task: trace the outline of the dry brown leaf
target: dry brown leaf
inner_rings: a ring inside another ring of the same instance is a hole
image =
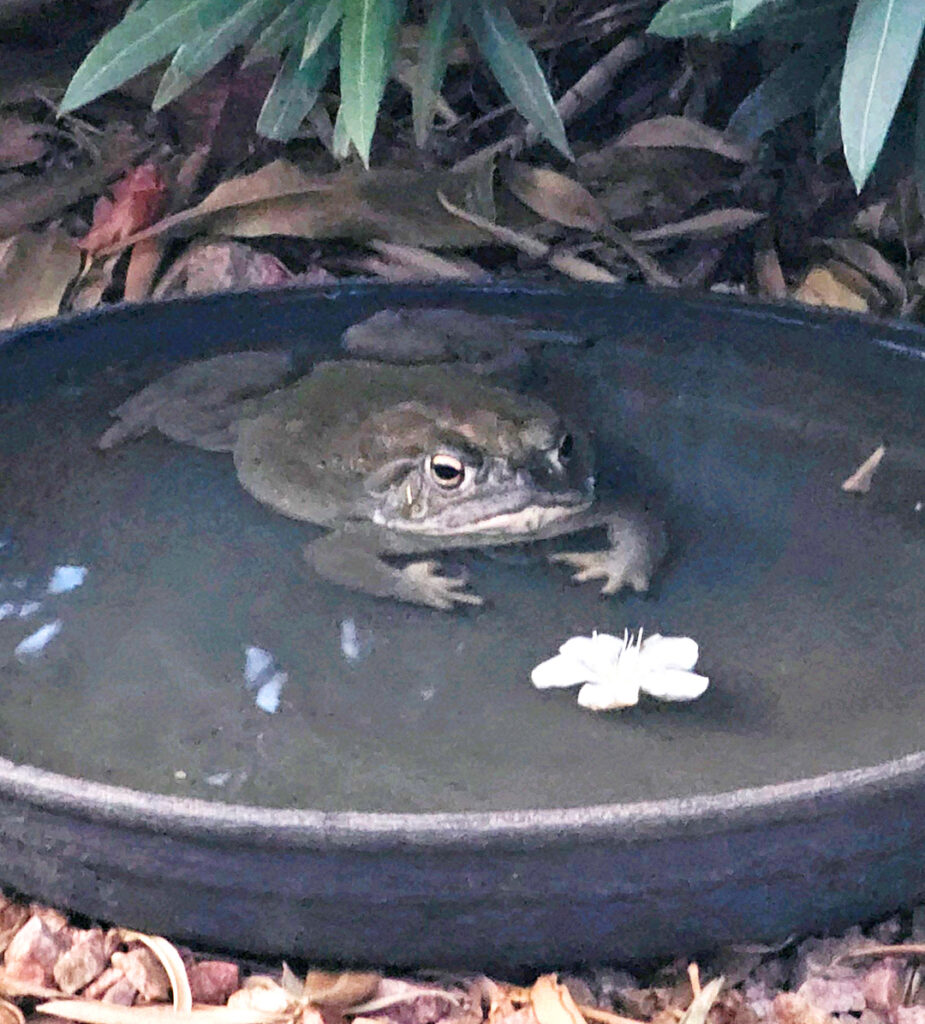
[[[83,1024],[280,1024],[288,1019],[286,1013],[269,1013],[245,1007],[231,1006],[217,1006],[195,1007],[187,1011],[179,1011],[165,1004],[127,1007],[99,1001],[95,1002],[77,999],[55,999],[34,1007],[36,1012],[54,1015]]]
[[[19,1007],[5,999],[0,998],[0,1024],[25,1024],[25,1017]]]
[[[152,163],[147,163],[131,169],[111,187],[113,198],[99,197],[94,208],[93,225],[88,233],[78,241],[79,246],[91,253],[110,250],[113,246],[152,224],[159,215],[166,202],[166,183],[159,169]]]
[[[666,224],[650,230],[633,232],[631,236],[636,243],[661,241],[679,238],[718,238],[744,230],[765,219],[766,214],[743,208],[722,208],[691,217],[675,223]]]
[[[48,149],[48,140],[42,136],[42,126],[32,121],[28,121],[14,114],[7,114],[0,117],[0,169],[19,167],[39,160]]]
[[[153,282],[160,264],[163,251],[162,239],[146,239],[133,246],[127,269],[123,297],[126,302],[141,302],[150,295]]]
[[[691,1003],[678,1024],[705,1024],[707,1016],[722,989],[725,979],[721,976],[712,980],[696,993]],[[696,975],[699,984],[699,970]]]
[[[106,291],[112,283],[114,271],[121,254],[115,254],[100,260],[87,261],[82,272],[71,293],[69,300],[69,308],[74,311],[85,311],[99,306]]]
[[[517,198],[544,219],[569,227],[593,231],[598,231],[608,223],[609,218],[597,201],[586,188],[568,177],[555,171],[512,161],[502,166],[502,178],[509,189]]]
[[[633,126],[618,139],[616,145],[625,148],[684,148],[706,150],[736,162],[745,163],[750,162],[755,150],[754,145],[727,141],[721,132],[693,119],[679,116],[666,115],[640,122]]]
[[[553,252],[549,257],[548,262],[550,266],[576,281],[613,284],[619,280],[608,270],[594,263],[569,253],[563,253]]]
[[[818,266],[810,269],[793,295],[800,301],[810,305],[847,309],[859,312],[869,312],[869,305],[867,299],[844,283],[834,274],[831,268]]]
[[[603,268],[574,256],[558,260],[551,246],[529,235],[493,223],[486,218],[470,213],[454,204],[442,193],[438,193],[439,201],[447,211],[479,228],[497,240],[513,247],[536,259],[547,259],[550,264],[570,276],[580,270],[589,275],[585,280],[595,280],[618,284],[618,279]]]
[[[97,195],[108,180],[123,171],[146,147],[131,132],[116,129],[104,136],[100,151],[104,154],[99,164],[82,171],[65,168],[29,178],[20,185],[5,191],[0,202],[0,237],[6,237],[18,232],[29,225],[57,216],[66,208],[86,196]]]
[[[192,243],[180,257],[168,268],[153,293],[158,298],[179,294],[205,294],[228,290],[273,287],[291,281],[293,276],[286,266],[273,254],[259,251],[245,244],[233,241],[202,241]]]
[[[397,282],[448,280],[483,281],[490,279],[490,275],[471,260],[459,257],[455,258],[440,256],[429,250],[420,247],[401,245],[380,240],[371,240],[368,244],[385,258],[369,257],[361,261],[365,269],[390,281]]]
[[[773,1017],[777,1024],[834,1024],[836,1018],[828,1013],[814,1007],[804,998],[792,992],[779,992],[773,1002]]]
[[[246,979],[243,986],[229,997],[226,1007],[239,1011],[266,1015],[275,1019],[291,1017],[300,997],[301,984],[291,985],[294,976],[285,964],[282,977],[285,987],[268,976],[256,975]],[[299,994],[290,990],[297,987]]]
[[[539,1024],[587,1024],[567,987],[559,983],[555,974],[548,974],[539,977],[530,990],[530,1002]]]
[[[371,972],[328,972],[315,970],[306,974],[302,994],[311,1004],[323,1007],[347,1008],[359,1005],[372,998],[379,986],[381,979],[379,974]]]
[[[841,485],[841,490],[850,493],[868,493],[871,487],[874,475],[886,452],[886,446],[881,443],[872,453]],[[870,955],[870,951],[865,951],[864,955]]]
[[[29,907],[22,903],[9,899],[0,892],[0,954],[4,951],[12,938],[26,922],[31,914]],[[0,241],[0,266],[2,266],[5,243]]]
[[[120,929],[120,936],[125,943],[136,941],[147,947],[159,960],[167,976],[173,996],[173,1009],[178,1012],[189,1012],[192,1008],[192,997],[185,965],[177,949],[163,937],[145,934],[127,929]]]
[[[278,234],[311,238],[350,238],[361,242],[375,237],[402,244],[442,247],[464,247],[484,242],[484,235],[444,212],[436,198],[437,191],[447,191],[468,206],[476,196],[490,194],[491,167],[481,166],[466,175],[443,171],[383,170],[364,172],[351,168],[329,175],[311,177],[286,161],[275,161],[257,172],[222,183],[197,206],[170,216],[105,251],[110,251],[148,237],[177,233],[206,220],[214,233],[244,237],[259,237]]]
[[[788,291],[776,248],[772,239],[768,237],[763,239],[756,248],[754,259],[754,269],[756,279],[761,297],[780,300],[788,298]]]
[[[81,262],[80,253],[73,240],[59,225],[53,223],[40,232],[24,232],[9,240],[0,253],[0,330],[56,315],[59,311],[62,299],[70,283],[79,273]]]
[[[892,264],[873,246],[858,239],[846,238],[825,238],[824,244],[843,259],[885,288],[900,307],[906,300],[906,290],[904,282]]]

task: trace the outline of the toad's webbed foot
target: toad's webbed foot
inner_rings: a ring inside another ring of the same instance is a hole
[[[314,541],[304,549],[305,557],[314,570],[325,579],[351,589],[379,597],[388,597],[445,611],[452,610],[462,604],[480,605],[483,598],[465,589],[468,581],[463,577],[447,576],[440,573],[438,563],[431,560],[412,562],[398,569],[381,559],[382,549],[371,534],[336,531]]]
[[[463,577],[442,575],[439,571],[439,564],[431,560],[410,563],[397,571],[401,576],[395,596],[414,603],[421,603],[440,610],[452,610],[460,604],[481,605],[484,601],[479,595],[466,590],[467,580]]]
[[[240,421],[255,413],[267,394],[282,385],[292,370],[289,352],[282,351],[241,351],[183,364],[147,386],[111,411],[116,421],[99,439],[98,447],[106,449],[156,429],[171,439],[211,451],[229,451],[233,449]]]
[[[652,517],[641,513],[612,513],[605,521],[611,546],[603,550],[559,552],[550,556],[551,561],[569,565],[577,569],[572,578],[574,582],[585,582],[592,579],[601,579],[605,581],[601,589],[602,595],[613,595],[628,586],[638,593],[647,592],[653,574],[664,556],[667,546],[664,529],[660,522]]]

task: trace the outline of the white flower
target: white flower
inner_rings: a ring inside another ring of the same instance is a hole
[[[704,693],[709,683],[708,677],[692,672],[700,653],[697,643],[689,637],[666,637],[656,634],[644,640],[642,629],[634,636],[626,632],[622,638],[594,631],[590,637],[572,637],[561,646],[558,654],[536,666],[531,673],[531,680],[536,688],[567,687],[583,684],[577,697],[580,706],[599,711],[632,706],[638,703],[640,691],[662,700],[683,701],[695,699]]]

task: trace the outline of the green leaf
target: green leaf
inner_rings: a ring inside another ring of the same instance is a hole
[[[263,136],[278,141],[287,142],[297,131],[305,117],[316,103],[320,93],[337,61],[338,51],[335,38],[330,34],[308,63],[301,64],[301,51],[296,47],[290,49],[268,93],[257,121],[257,132]]]
[[[351,144],[351,139],[347,129],[343,113],[343,106],[342,103],[338,110],[335,120],[331,145],[332,152],[337,159],[344,160],[349,156]]]
[[[177,51],[171,64],[164,73],[152,102],[152,109],[158,110],[181,94],[226,56],[231,50],[240,45],[266,20],[275,16],[286,0],[245,0],[214,32],[201,34],[196,40],[184,43]]]
[[[572,159],[564,127],[537,59],[522,35],[508,9],[501,0],[468,0],[463,9],[463,15],[480,51],[511,103],[531,125],[566,157]]]
[[[746,19],[760,8],[766,8],[774,4],[776,0],[732,0],[730,23],[731,28],[736,28],[738,24]]]
[[[379,108],[394,56],[397,40],[397,28],[404,6],[404,0],[344,0],[344,13],[341,34],[340,64],[341,104],[339,115],[365,166],[369,167],[369,154]]]
[[[844,63],[840,61],[830,68],[818,92],[815,103],[815,119],[814,150],[816,158],[820,162],[841,148],[842,143],[839,120],[839,92]]]
[[[431,129],[436,105],[445,75],[450,47],[452,43],[456,26],[455,0],[436,0],[424,29],[419,50],[418,61],[412,91],[412,109],[415,140],[419,148],[424,145]]]
[[[801,43],[805,42],[809,33],[818,38],[837,38],[843,42],[847,32],[846,16],[853,8],[857,0],[775,0],[758,8],[754,12],[738,22],[730,40],[735,43],[743,43],[757,39]]]
[[[301,65],[304,66],[309,63],[329,37],[343,15],[343,0],[322,0],[311,8],[306,25],[304,42],[301,57]]]
[[[733,0],[670,0],[661,9],[649,25],[648,32],[665,37],[675,38],[702,35],[714,38],[728,34],[731,29],[732,5]]]
[[[68,112],[115,88],[166,56],[191,39],[199,38],[231,15],[237,7],[236,0],[148,0],[145,4],[128,14],[95,45],[73,76],[61,104],[61,112]]]
[[[754,141],[784,122],[812,107],[817,94],[832,63],[834,50],[829,46],[820,46],[813,41],[789,54],[743,101],[730,118],[726,133],[737,140]]]
[[[247,67],[265,58],[277,56],[287,49],[301,46],[304,39],[312,0],[292,0],[263,30],[242,63],[242,67]]]
[[[856,187],[859,192],[867,180],[881,151],[917,54],[925,25],[925,4],[920,0],[859,0],[848,39],[840,92],[840,119],[845,157]]]

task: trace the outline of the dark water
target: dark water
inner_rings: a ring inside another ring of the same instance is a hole
[[[298,552],[316,528],[287,520],[254,502],[236,483],[231,460],[151,437],[103,454],[94,448],[110,407],[165,368],[162,361],[51,387],[40,399],[0,409],[0,604],[36,598],[38,611],[0,620],[0,756],[61,772],[162,793],[272,806],[368,810],[471,810],[574,805],[683,796],[793,779],[899,756],[925,746],[925,511],[925,462],[921,422],[898,412],[890,399],[730,355],[710,365],[663,351],[656,340],[607,338],[606,328],[587,326],[596,347],[564,357],[552,376],[588,410],[607,474],[619,463],[653,485],[667,511],[674,549],[651,598],[600,599],[597,584],[571,585],[564,570],[530,554],[451,554],[450,563],[464,565],[487,606],[448,615],[357,595],[313,578]],[[643,704],[628,711],[596,716],[575,706],[574,691],[536,692],[528,672],[571,635],[638,627],[697,638],[711,686],[704,698],[690,705]],[[244,650],[249,644],[268,649],[288,675],[277,714],[261,711],[243,682]],[[837,486],[886,434],[893,444],[868,496],[844,496]],[[84,585],[55,597],[43,592],[55,565],[87,566]],[[61,632],[34,658],[13,655],[21,639],[54,620]],[[356,627],[360,657],[350,661],[341,643],[345,621]]]

